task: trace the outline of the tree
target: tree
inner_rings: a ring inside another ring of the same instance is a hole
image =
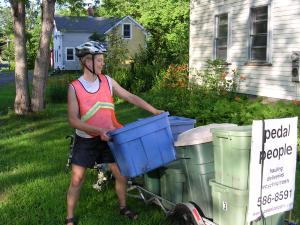
[[[100,16],[114,16],[121,17],[129,15],[143,25],[150,35],[147,43],[149,54],[154,61],[165,60],[166,64],[171,63],[182,63],[188,61],[189,31],[189,0],[150,0],[152,1],[144,0],[105,0],[103,5],[98,9]]]
[[[128,50],[125,45],[123,39],[119,36],[117,32],[118,32],[117,29],[113,29],[107,36],[106,39],[107,37],[108,48],[109,50],[106,55],[106,67],[108,74],[114,74],[114,70],[115,71],[123,67],[124,67],[124,63],[127,58],[128,60]]]
[[[16,94],[14,106],[14,110],[16,114],[22,115],[28,113],[30,109],[29,87],[28,82],[27,64],[26,57],[26,50],[25,15],[25,1],[9,0],[12,8],[12,14],[14,27],[14,31],[15,53],[15,74]]]
[[[41,35],[40,37],[39,48],[35,62],[34,70],[33,75],[33,80],[31,104],[31,111],[36,112],[43,110],[45,107],[45,93],[48,74],[49,65],[50,59],[50,44],[53,27],[54,22],[55,0],[43,0],[41,8],[42,8],[42,15],[41,13],[42,21]]]
[[[26,46],[27,52],[27,59],[28,69],[33,69],[39,46],[39,42],[41,31],[41,11],[40,13],[41,4],[39,0],[32,1],[32,0],[30,2],[30,3],[26,4],[26,28],[27,42]]]
[[[102,16],[108,16],[121,17],[129,15],[138,20],[141,16],[142,8],[150,2],[151,1],[147,1],[143,2],[142,0],[104,0],[104,1],[100,8],[98,8],[97,13],[101,15]]]
[[[26,44],[27,66],[28,70],[33,69],[35,60],[37,53],[40,35],[41,25],[40,14],[39,10],[40,6],[39,0],[35,1],[25,2],[25,8],[26,14],[25,12],[26,35]],[[11,15],[11,7],[7,6],[3,7],[0,6],[0,43],[4,43],[1,47],[1,57],[4,61],[9,63],[11,69],[15,69],[15,62],[14,58],[15,54],[14,49],[14,42],[13,19]]]
[[[58,3],[57,10],[59,15],[66,16],[86,16],[87,14],[87,6],[88,8],[91,3],[88,3],[81,0],[64,0],[66,1],[59,0]],[[92,4],[94,9],[98,7],[100,4],[100,0],[94,0],[94,3]],[[99,16],[99,15],[96,11],[94,16]]]

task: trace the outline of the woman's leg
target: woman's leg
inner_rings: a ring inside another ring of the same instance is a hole
[[[120,208],[125,207],[126,205],[126,196],[127,178],[123,176],[122,176],[116,163],[109,163],[109,168],[113,174],[115,179],[115,189],[119,200],[119,204]]]
[[[72,175],[70,185],[67,194],[67,218],[73,218],[74,216],[74,211],[78,200],[80,195],[80,190],[85,178],[86,168],[76,165],[73,164],[72,167]],[[71,222],[70,222],[69,225],[73,223]]]
[[[116,163],[111,163],[110,162],[109,167],[113,174],[115,178],[115,187],[117,195],[119,200],[120,214],[123,215],[127,216],[130,219],[137,219],[138,217],[138,215],[130,210],[128,208],[126,205],[126,194],[127,178],[121,175],[121,174],[118,167],[117,167]]]

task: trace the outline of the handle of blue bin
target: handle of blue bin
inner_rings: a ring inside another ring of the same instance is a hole
[[[109,138],[110,138],[108,142],[113,142],[113,134],[112,136],[111,131],[109,131],[106,133]]]
[[[170,117],[170,115],[168,111],[165,111],[161,113],[160,114],[154,115],[147,117],[147,118],[151,117],[149,118],[157,116],[161,114],[166,113],[168,114],[168,117]],[[141,118],[137,119],[137,121],[139,121],[144,119],[146,118]]]
[[[191,157],[185,157],[177,158],[176,156],[176,160],[173,161],[176,161],[182,159],[191,159]]]

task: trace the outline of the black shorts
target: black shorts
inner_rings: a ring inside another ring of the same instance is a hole
[[[111,151],[108,146],[107,142],[101,140],[100,137],[88,138],[83,138],[77,135],[76,134],[75,140],[72,157],[71,163],[74,164],[87,168],[93,168],[96,162],[97,164],[102,163],[113,163],[116,161],[115,160]]]

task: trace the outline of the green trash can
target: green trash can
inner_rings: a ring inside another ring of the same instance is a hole
[[[160,195],[160,169],[156,169],[154,170],[149,172],[145,174],[144,175],[144,185],[148,191],[152,192],[153,194]]]
[[[186,200],[186,195],[185,197],[186,190],[185,181],[186,183],[186,178],[181,168],[175,168],[176,164],[174,165],[170,165],[173,167],[167,168],[162,168],[161,171],[160,185],[161,189],[160,188],[161,197],[171,202],[176,204],[177,203],[185,202]],[[163,200],[162,203],[164,207],[168,209],[172,209],[174,206],[166,201]]]
[[[180,169],[181,171],[182,165],[181,167],[181,162],[180,160],[176,160],[172,162],[163,167],[156,169],[145,174],[144,175],[144,187],[149,191],[157,195],[161,195],[161,186],[160,181],[163,174],[165,174],[165,171],[168,169]],[[163,184],[163,185],[168,183],[169,182]],[[165,179],[165,178],[166,177],[162,178]]]
[[[212,208],[211,189],[209,184],[209,180],[214,178],[214,160],[212,140],[212,134],[210,131],[210,129],[218,127],[231,127],[237,125],[231,124],[210,124],[210,125],[198,127],[185,132],[179,135],[178,139],[175,143],[177,158],[181,158],[180,162],[186,179],[185,187],[186,193],[183,193],[183,199],[187,201],[191,201],[195,203],[199,206],[206,217],[212,218]]]
[[[215,224],[222,225],[228,225],[232,224],[237,225],[250,225],[247,221],[247,212],[248,206],[249,190],[242,190],[233,188],[217,183],[213,180],[209,182],[212,188],[213,210],[213,220]],[[265,225],[283,225],[286,213],[285,212],[277,214],[265,218]],[[263,221],[261,220],[257,222],[252,222],[252,225],[263,225]]]
[[[244,190],[248,189],[249,168],[250,160],[251,140],[252,130],[252,126],[237,126],[239,127],[223,128],[217,128],[212,130],[213,136],[213,144],[215,167],[215,178],[216,182],[226,186],[238,189]]]

